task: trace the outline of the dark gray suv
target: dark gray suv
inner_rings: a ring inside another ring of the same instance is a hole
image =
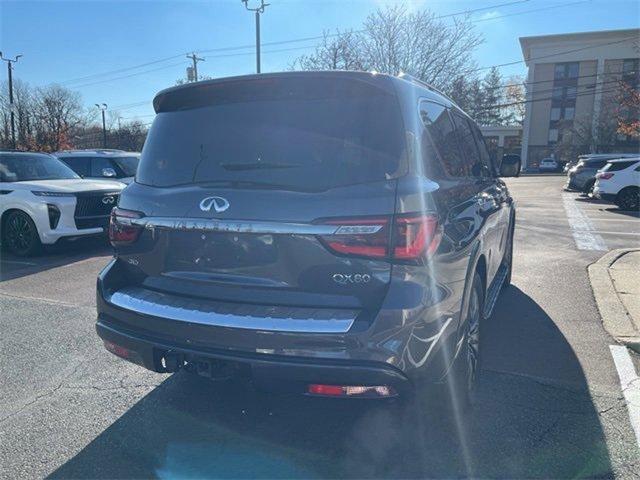
[[[125,189],[111,218],[110,237],[117,254],[99,276],[97,286],[98,311],[97,330],[108,351],[156,372],[174,372],[182,369],[215,378],[244,375],[263,388],[335,397],[388,397],[409,394],[418,386],[454,385],[465,405],[471,399],[480,363],[482,324],[490,315],[501,288],[510,283],[515,212],[513,202],[499,174],[514,176],[520,169],[516,163],[493,163],[477,125],[445,96],[414,79],[361,72],[291,72],[219,79],[171,88],[160,92],[153,101],[157,114],[145,145],[135,182]]]

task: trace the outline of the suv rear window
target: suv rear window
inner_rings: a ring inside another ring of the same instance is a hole
[[[386,91],[364,82],[309,78],[280,80],[265,84],[247,81],[218,86],[213,105],[197,106],[189,109],[165,112],[160,111],[155,120],[144,148],[138,171],[137,182],[155,186],[170,186],[194,183],[214,183],[245,184],[308,191],[314,191],[353,184],[384,180],[398,175],[405,146],[401,114],[396,97]],[[160,103],[167,104],[171,99],[164,99]],[[292,82],[292,88],[287,88],[287,82]]]
[[[624,161],[614,162],[608,163],[605,169],[605,170],[609,172],[616,171],[620,171],[625,169],[637,163],[637,159],[632,161]]]

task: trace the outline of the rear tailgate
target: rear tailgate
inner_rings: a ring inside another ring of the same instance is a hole
[[[352,79],[295,76],[268,84],[252,81],[223,84],[202,92],[203,104],[197,103],[197,88],[181,100],[191,108],[176,111],[180,103],[174,98],[155,99],[158,114],[144,149],[136,183],[126,188],[119,207],[141,213],[135,223],[145,229],[136,242],[118,246],[118,252],[139,284],[154,291],[212,301],[252,304],[265,309],[275,306],[354,309],[366,315],[378,309],[390,280],[391,266],[386,258],[387,224],[395,209],[396,177],[403,173],[404,137],[401,116],[393,91]]]

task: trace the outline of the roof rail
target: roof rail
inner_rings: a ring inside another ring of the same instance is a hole
[[[434,87],[430,84],[424,81],[404,72],[400,72],[397,77],[411,82],[422,86],[446,98],[454,103],[449,96],[440,90]]]

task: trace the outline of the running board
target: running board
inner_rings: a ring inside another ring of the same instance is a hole
[[[489,318],[492,313],[498,298],[500,291],[501,291],[508,272],[508,267],[504,264],[500,266],[498,271],[487,293],[487,294],[483,311],[483,318]]]

